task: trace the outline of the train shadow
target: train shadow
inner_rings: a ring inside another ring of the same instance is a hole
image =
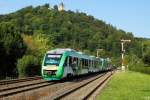
[[[52,80],[48,82],[52,82],[61,83],[68,82],[77,82],[85,80],[89,78],[100,74],[105,73],[109,71],[112,71],[110,70],[105,71],[107,70],[103,71],[95,72],[92,72],[85,74],[73,76],[66,77],[61,79],[62,80]]]

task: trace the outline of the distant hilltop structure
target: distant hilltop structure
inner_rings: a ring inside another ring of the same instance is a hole
[[[60,11],[64,11],[64,6],[63,2],[61,2],[58,7],[59,12]]]

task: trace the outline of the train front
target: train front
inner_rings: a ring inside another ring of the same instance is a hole
[[[48,80],[60,80],[62,76],[63,71],[63,67],[60,66],[60,64],[61,56],[63,55],[59,54],[51,54],[47,53],[44,58],[42,65],[42,69],[41,72],[43,79]]]

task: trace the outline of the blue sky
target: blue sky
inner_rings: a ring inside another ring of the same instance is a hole
[[[98,19],[100,19],[106,22],[107,23],[109,23],[116,27],[120,29],[122,29],[128,32],[133,32],[134,36],[139,37],[143,37],[150,38],[150,0],[63,0],[63,1],[65,5],[65,9],[68,10],[72,10],[74,11],[79,10],[79,11],[87,13],[89,15],[91,15]],[[42,5],[46,3],[50,3],[50,5],[59,4],[62,0],[0,0],[0,14],[5,14],[16,11],[17,10],[24,7],[31,5],[35,6],[40,5]]]

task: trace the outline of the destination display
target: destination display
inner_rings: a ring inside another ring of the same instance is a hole
[[[48,58],[60,58],[62,56],[60,55],[48,55]]]

